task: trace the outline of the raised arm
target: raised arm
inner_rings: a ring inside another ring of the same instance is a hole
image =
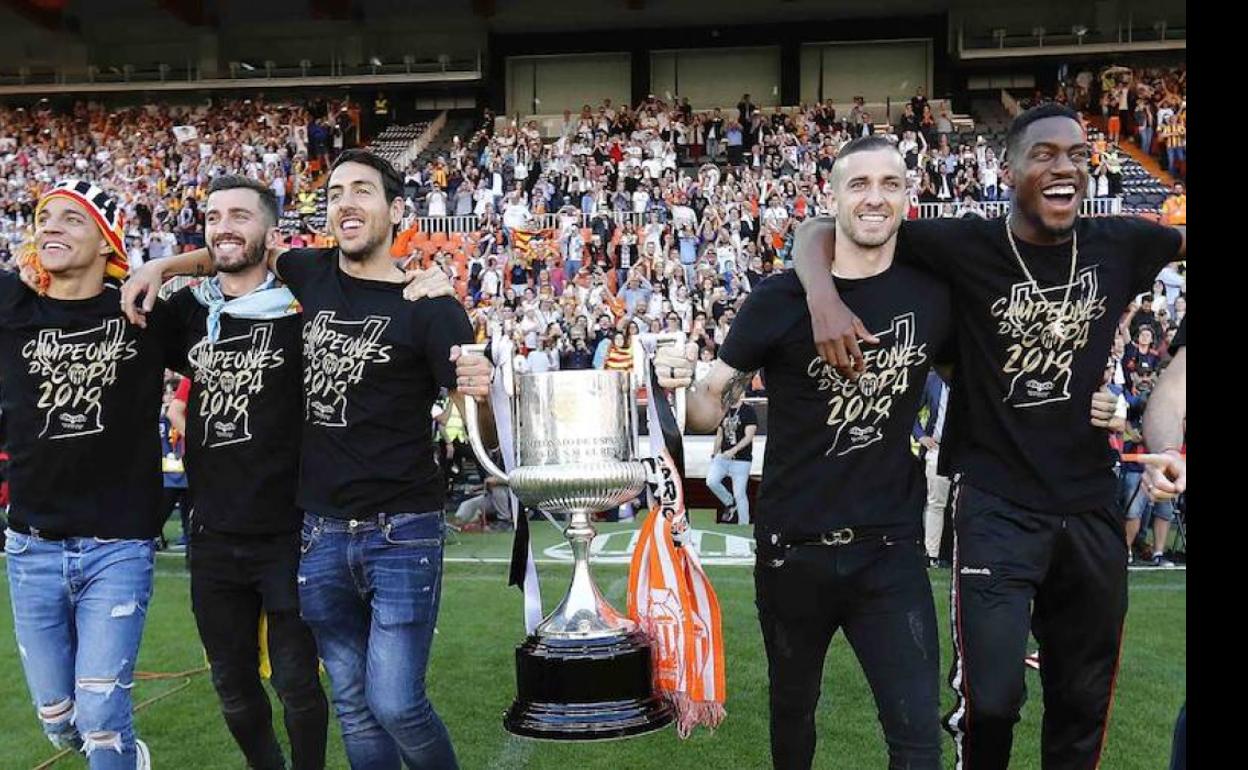
[[[214,262],[207,248],[201,248],[195,250],[147,262],[132,273],[121,287],[121,307],[128,320],[137,326],[146,327],[146,314],[154,308],[160,289],[167,279],[177,276],[202,276],[215,274]]]
[[[1186,415],[1186,346],[1178,351],[1170,363],[1162,372],[1157,385],[1150,396],[1143,420],[1144,439],[1152,454],[1147,457],[1143,486],[1150,498],[1156,501],[1171,499],[1186,489],[1186,462],[1180,450],[1183,443],[1183,428]]]

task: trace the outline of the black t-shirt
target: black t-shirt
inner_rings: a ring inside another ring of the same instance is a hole
[[[792,271],[767,279],[748,296],[720,352],[719,358],[738,371],[763,370],[768,398],[768,438],[754,534],[760,542],[778,544],[812,537],[839,528],[872,526],[905,538],[919,534],[926,490],[923,468],[910,449],[910,436],[930,366],[948,361],[952,327],[949,288],[922,270],[896,263],[879,275],[857,280],[835,279],[842,298],[881,342],[864,346],[868,370],[855,381],[844,379],[820,359],[813,343],[809,313],[800,283]]]
[[[146,330],[132,325],[122,316],[117,289],[108,285],[99,296],[82,300],[60,300],[39,296],[25,287],[14,273],[0,273],[0,410],[5,415],[11,496],[10,518],[20,524],[65,535],[136,539],[155,538],[161,527],[162,470],[158,422],[165,367],[183,369],[185,360],[167,304],[159,301],[149,315]]]
[[[1137,218],[1080,218],[1077,225],[1078,261],[1060,340],[1052,327],[1068,288],[1072,243],[1042,248],[1014,239],[1040,290],[1039,296],[1018,264],[1007,239],[1004,219],[940,219],[903,223],[897,252],[914,258],[950,282],[956,308],[959,358],[951,390],[940,460],[942,475],[960,474],[965,481],[1015,503],[1041,511],[1072,513],[1112,506],[1116,487],[1112,454],[1104,432],[1089,421],[1090,397],[1100,387],[1116,324],[1132,298],[1149,287],[1163,266],[1177,258],[1178,232]]]
[[[441,510],[445,490],[435,463],[430,414],[440,388],[455,388],[455,367],[449,360],[450,347],[473,341],[472,327],[462,306],[451,296],[411,302],[402,297],[403,284],[353,278],[338,268],[338,249],[300,249],[289,251],[278,260],[278,271],[303,306],[304,393],[305,413],[297,504],[306,511],[337,518],[351,518],[376,514]]]
[[[756,412],[752,406],[747,403],[743,403],[738,409],[729,409],[719,425],[722,432],[721,452],[729,450],[744,438],[746,426],[758,426],[758,420]],[[752,461],[752,441],[735,454],[732,459],[739,461]]]
[[[297,531],[302,514],[295,504],[303,413],[302,316],[297,313],[276,319],[256,320],[242,319],[223,314],[217,344],[210,344],[206,337],[207,309],[196,300],[188,286],[169,299],[185,340],[192,380],[186,418],[186,463],[190,490],[195,506],[196,522],[214,531],[238,534],[272,534]]]
[[[909,101],[912,107],[912,111],[916,119],[921,122],[928,103],[926,97],[916,96]]]
[[[1186,314],[1180,324],[1179,328],[1171,342],[1169,350],[1171,357],[1175,356],[1182,348],[1186,346]]]

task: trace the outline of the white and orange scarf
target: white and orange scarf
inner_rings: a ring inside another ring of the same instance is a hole
[[[714,729],[726,716],[724,705],[726,695],[724,650],[720,607],[713,587],[688,536],[690,528],[684,503],[682,479],[683,447],[674,416],[652,371],[648,402],[652,457],[646,460],[653,504],[641,530],[631,561],[628,596],[628,613],[649,637],[653,648],[655,688],[671,701],[677,714],[677,732],[686,739],[698,724]]]

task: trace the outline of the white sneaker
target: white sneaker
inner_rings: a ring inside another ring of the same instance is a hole
[[[136,739],[135,743],[136,753],[136,770],[151,770],[152,764],[150,751],[146,743],[140,739]]]

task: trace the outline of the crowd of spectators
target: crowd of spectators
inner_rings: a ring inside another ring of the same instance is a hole
[[[417,263],[438,263],[454,278],[481,338],[506,332],[532,370],[630,365],[637,333],[680,330],[695,338],[711,360],[751,288],[789,263],[796,226],[807,217],[831,213],[830,171],[838,149],[856,136],[889,130],[905,158],[911,203],[907,216],[917,217],[921,203],[943,203],[945,215],[979,214],[979,204],[1007,198],[999,148],[955,134],[947,107],[933,108],[920,88],[892,127],[880,127],[860,97],[841,115],[831,103],[760,109],[746,93],[733,110],[694,111],[686,99],[648,98],[634,107],[610,101],[565,113],[554,137],[543,137],[535,121],[500,121],[487,109],[470,135],[454,138],[447,154],[405,170],[409,217],[394,256]],[[240,172],[271,184],[287,213],[305,216],[314,209],[313,181],[335,153],[354,143],[359,110],[333,103],[274,104],[259,98],[192,107],[150,105],[115,110],[82,101],[63,111],[43,102],[30,108],[0,108],[0,258],[25,236],[38,192],[58,178],[72,175],[104,181],[124,204],[131,261],[158,258],[202,243],[202,201],[211,177]],[[1120,190],[1119,160],[1109,135],[1096,133],[1091,195],[1112,195]],[[1121,77],[1150,103],[1169,106],[1183,77],[1128,72]],[[472,226],[439,240],[420,230],[418,217],[467,217]],[[1057,96],[1083,106],[1098,95],[1082,86],[1088,73],[1080,73]],[[306,232],[289,238],[293,246],[309,242]],[[1096,88],[1119,83],[1112,72]]]
[[[0,261],[9,262],[18,245],[28,237],[34,206],[40,193],[60,178],[73,177],[102,181],[124,207],[127,246],[132,264],[166,256],[182,248],[202,244],[203,220],[202,205],[211,178],[224,173],[243,173],[270,185],[284,208],[307,215],[318,169],[327,166],[331,155],[354,143],[359,109],[322,102],[303,104],[267,102],[261,96],[255,99],[217,100],[208,105],[186,106],[150,105],[113,109],[97,103],[78,102],[68,109],[57,109],[45,100],[28,107],[0,107]]]
[[[1111,146],[1130,140],[1147,155],[1155,159],[1173,176],[1182,179],[1186,177],[1186,66],[1179,65],[1170,67],[1138,67],[1105,66],[1098,69],[1084,67],[1072,76],[1069,66],[1061,68],[1057,89],[1050,96],[1037,91],[1032,98],[1023,100],[1024,107],[1047,101],[1055,101],[1069,106],[1085,115],[1090,124],[1100,129]]]
[[[431,239],[414,224],[397,243],[395,257],[442,265],[455,279],[482,338],[500,330],[510,334],[526,354],[525,365],[544,369],[607,365],[615,348],[631,349],[636,332],[682,330],[702,342],[711,360],[741,302],[753,287],[789,262],[796,226],[807,217],[831,213],[830,171],[838,149],[853,138],[879,130],[861,98],[843,115],[829,102],[792,109],[759,109],[745,93],[734,110],[694,111],[685,99],[669,102],[651,96],[635,107],[610,103],[565,112],[556,136],[544,140],[536,121],[498,121],[488,110],[472,136],[455,138],[447,154],[406,169],[410,217],[467,217],[465,231]],[[983,140],[959,143],[946,108],[934,112],[921,88],[905,106],[898,125],[891,127],[906,162],[912,219],[924,203],[947,203],[945,214],[978,213],[979,204],[1008,197],[1000,172],[1000,151]]]

